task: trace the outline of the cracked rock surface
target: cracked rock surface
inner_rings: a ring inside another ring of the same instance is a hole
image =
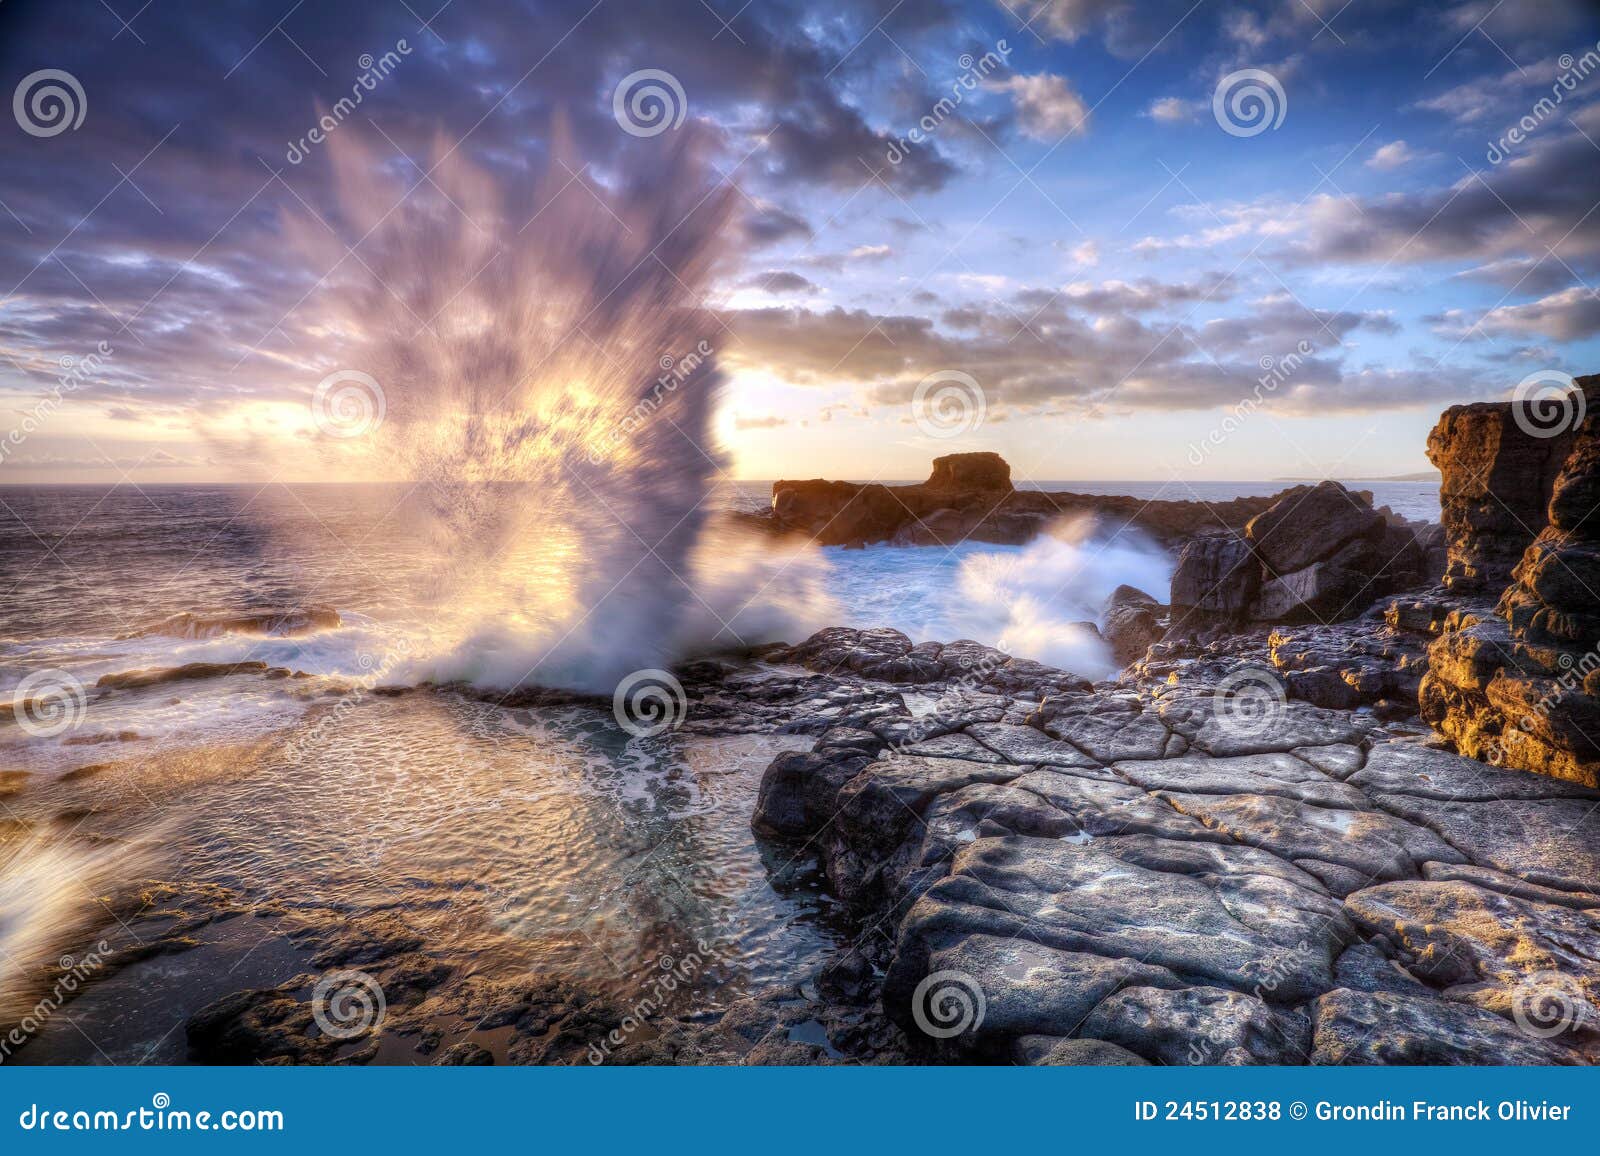
[[[913,675],[926,691],[949,690],[909,728],[935,737],[905,745],[899,715],[821,734],[814,750],[781,756],[766,773],[755,828],[818,848],[831,885],[879,930],[868,950],[884,972],[880,1004],[919,1057],[1022,1063],[1591,1063],[1600,1058],[1600,791],[1532,773],[1493,767],[1428,744],[1421,728],[1292,698],[1267,702],[1267,718],[1236,707],[1240,682],[1270,668],[1279,641],[1194,660],[1153,652],[1119,683],[1078,688],[1060,679],[998,691],[987,674],[938,681],[936,648],[924,664],[882,632],[832,631],[786,653],[821,672],[849,672],[864,696]],[[987,717],[976,722],[969,691],[982,689]]]

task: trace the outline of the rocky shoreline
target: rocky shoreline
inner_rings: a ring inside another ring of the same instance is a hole
[[[715,938],[676,946],[653,985],[632,1002],[598,995],[560,975],[487,973],[471,958],[446,956],[398,913],[246,901],[205,881],[157,881],[114,905],[101,984],[129,983],[173,955],[196,959],[206,997],[184,1025],[188,1058],[211,1063],[447,1063],[1588,1064],[1600,1061],[1600,625],[1600,415],[1559,436],[1539,436],[1506,404],[1448,410],[1428,444],[1443,477],[1443,527],[1409,524],[1333,481],[1197,513],[1202,504],[1089,499],[1119,529],[1137,525],[1178,552],[1167,601],[1124,586],[1094,624],[1123,671],[1099,683],[970,641],[916,643],[896,630],[826,629],[799,643],[704,659],[678,668],[685,708],[667,743],[715,742],[728,736],[801,736],[806,745],[742,770],[754,830],[771,850],[773,884],[795,871],[820,873],[850,928],[849,944],[819,970],[696,1016],[670,1012],[659,988],[725,965]],[[779,482],[769,526],[848,544],[1024,540],[1061,512],[1066,495],[1020,495],[996,455],[954,455],[919,488]],[[331,978],[356,974],[382,994],[386,1014],[349,1037],[331,1034],[317,1012]],[[247,954],[231,946],[245,920],[280,928],[272,964],[230,979]],[[532,689],[497,701],[509,708],[598,705],[586,697]],[[459,687],[373,689],[373,696],[471,694]]]

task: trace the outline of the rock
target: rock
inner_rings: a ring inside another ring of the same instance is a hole
[[[1169,598],[1172,620],[1171,633],[1222,623],[1227,624],[1242,621],[1254,600],[1260,583],[1259,565],[1245,539],[1229,534],[1202,534],[1183,544],[1172,578]]]
[[[336,610],[327,606],[311,605],[302,607],[273,607],[239,611],[187,611],[176,614],[153,626],[118,637],[122,638],[163,635],[186,639],[205,639],[232,633],[276,637],[297,637],[320,630],[338,628],[342,621]]]
[[[1155,761],[1121,761],[1112,767],[1121,776],[1148,790],[1176,790],[1206,794],[1260,794],[1277,795],[1334,808],[1367,809],[1370,805],[1361,791],[1331,778],[1292,754],[1269,753],[1228,758],[1213,758],[1195,755]]]
[[[1030,1066],[1147,1066],[1149,1061],[1115,1044],[1100,1040],[1039,1035],[1030,1035],[1017,1038],[1012,1047],[1011,1058],[1015,1064]]]
[[[1358,943],[1350,946],[1337,960],[1335,971],[1335,981],[1338,986],[1361,992],[1387,992],[1421,998],[1439,998],[1437,994],[1370,943]]]
[[[1160,791],[1160,795],[1181,811],[1231,838],[1298,863],[1303,860],[1333,864],[1356,873],[1362,882],[1417,877],[1423,861],[1462,862],[1464,856],[1429,829],[1378,811],[1359,811],[1310,805],[1294,799],[1262,794],[1242,794],[1219,796]]]
[[[1572,1046],[1584,1032],[1600,1040],[1600,907],[1581,909],[1514,898],[1461,881],[1417,881],[1386,884],[1352,894],[1345,903],[1353,923],[1370,934],[1380,934],[1400,945],[1414,962],[1410,970],[1453,996],[1518,1021],[1534,1014],[1549,1015],[1538,1006],[1545,1000],[1566,1005],[1557,1012],[1550,1036],[1567,1035],[1558,1041]]]
[[[494,1064],[493,1055],[486,1049],[479,1045],[471,1042],[460,1042],[449,1047],[433,1061],[434,1066],[489,1066]]]
[[[774,483],[769,526],[779,531],[805,534],[821,545],[858,546],[880,542],[910,545],[953,545],[967,539],[1012,544],[1028,542],[1059,520],[1090,516],[1100,519],[1108,533],[1134,527],[1169,545],[1182,542],[1202,528],[1240,530],[1249,519],[1269,506],[1272,498],[1241,498],[1219,503],[1191,501],[1149,501],[1128,496],[1109,496],[1017,490],[1011,485],[1009,465],[995,453],[954,454],[936,459],[928,481],[903,487],[821,480],[785,480]]]
[[[1452,1001],[1388,992],[1356,992],[1341,987],[1314,1001],[1314,1048],[1310,1062],[1319,1065],[1569,1065],[1583,1062],[1581,1056],[1570,1049],[1524,1033],[1515,1024],[1491,1012]]]
[[[1457,406],[1447,409],[1427,438],[1427,455],[1441,473],[1442,522],[1448,541],[1448,566],[1444,581],[1450,589],[1463,592],[1499,590],[1506,585],[1521,554],[1547,522],[1547,509],[1557,477],[1572,445],[1570,430],[1544,438],[1536,426],[1524,429],[1513,412],[1513,402],[1495,402]]]
[[[1083,1034],[1118,1044],[1156,1063],[1222,1065],[1286,1064],[1305,1063],[1310,1051],[1311,1031],[1309,1022],[1297,1012],[1275,1010],[1257,997],[1215,987],[1190,987],[1175,991],[1146,987],[1131,987],[1104,998],[1084,1022]]]
[[[1249,521],[1244,536],[1258,559],[1267,567],[1271,575],[1282,576],[1298,572],[1347,550],[1355,542],[1370,546],[1384,535],[1385,521],[1373,510],[1369,500],[1363,502],[1339,483],[1329,480],[1309,487],[1297,487],[1281,495],[1275,504]]]
[[[1439,800],[1398,794],[1375,794],[1370,797],[1379,808],[1437,832],[1462,854],[1438,855],[1439,862],[1460,862],[1463,855],[1475,865],[1505,872],[1537,885],[1570,891],[1589,890],[1600,877],[1600,807],[1588,799],[1503,799],[1480,802]]]
[[[814,752],[785,752],[772,761],[764,773],[760,784],[752,825],[756,830],[771,834],[800,838],[812,835],[831,819],[835,811],[838,791],[872,761],[869,755],[847,753],[842,757]]]
[[[135,689],[174,682],[202,680],[240,674],[269,673],[268,664],[260,661],[240,661],[228,663],[193,662],[176,667],[150,669],[112,673],[101,676],[95,683],[97,688]]]
[[[991,452],[974,452],[948,455],[933,459],[931,474],[924,485],[928,490],[943,491],[994,491],[1007,494],[1013,490],[1010,467],[999,454]]]
[[[1113,659],[1119,667],[1124,667],[1142,657],[1150,645],[1160,640],[1163,633],[1159,615],[1159,605],[1153,597],[1131,586],[1121,585],[1114,591],[1108,603],[1101,634],[1112,650]]]

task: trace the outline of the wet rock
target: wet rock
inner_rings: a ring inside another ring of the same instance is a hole
[[[1389,992],[1356,992],[1342,987],[1318,998],[1313,1006],[1314,1048],[1310,1062],[1321,1065],[1569,1065],[1582,1062],[1582,1057],[1571,1049],[1526,1034],[1510,1020],[1464,1003]]]
[[[1479,802],[1438,800],[1401,794],[1373,794],[1373,803],[1387,811],[1438,833],[1476,865],[1506,872],[1532,883],[1561,890],[1580,891],[1592,887],[1600,875],[1600,807],[1586,799],[1499,799]],[[1437,856],[1443,862],[1461,862],[1461,855]]]
[[[1272,1008],[1260,998],[1231,990],[1204,986],[1170,990],[1134,986],[1109,996],[1099,1004],[1083,1023],[1083,1034],[1116,1043],[1156,1063],[1224,1065],[1285,1064],[1304,1063],[1310,1051],[1311,1031],[1309,1021],[1297,1012]]]
[[[1240,536],[1222,533],[1200,535],[1186,542],[1182,548],[1172,578],[1169,597],[1172,625],[1169,635],[1219,623],[1228,624],[1241,622],[1246,616],[1260,586],[1259,564],[1246,541]]]
[[[1208,794],[1269,794],[1336,808],[1365,809],[1370,806],[1361,791],[1337,781],[1294,755],[1278,752],[1229,758],[1212,758],[1193,755],[1164,760],[1117,762],[1114,771],[1147,790],[1171,790]]]
[[[1111,648],[1114,662],[1122,668],[1142,657],[1150,645],[1160,640],[1164,632],[1160,619],[1160,606],[1155,598],[1131,586],[1123,585],[1115,589],[1108,602],[1101,634]]]
[[[433,1062],[435,1066],[491,1066],[494,1062],[492,1053],[481,1046],[470,1042],[462,1042],[451,1046],[441,1053]]]
[[[1409,972],[1370,943],[1358,943],[1350,946],[1337,960],[1335,971],[1335,982],[1337,986],[1363,992],[1388,992],[1415,997],[1439,998],[1437,994]]]
[[[1365,881],[1417,877],[1421,864],[1428,861],[1461,862],[1464,856],[1428,828],[1378,811],[1357,811],[1310,805],[1294,799],[1260,794],[1242,794],[1219,796],[1164,791],[1159,794],[1185,814],[1238,841],[1294,861],[1318,861],[1346,868]]]

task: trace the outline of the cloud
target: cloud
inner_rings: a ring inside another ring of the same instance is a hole
[[[1423,155],[1411,147],[1403,140],[1397,140],[1378,147],[1365,163],[1367,167],[1381,171],[1390,171],[1400,168],[1417,160]]]
[[[734,423],[736,430],[742,431],[771,429],[781,427],[789,424],[789,419],[778,416],[759,416],[753,417],[735,416]]]
[[[993,86],[998,90],[1010,93],[1020,131],[1029,138],[1052,143],[1071,133],[1086,131],[1089,114],[1088,106],[1063,77],[1049,73],[1013,76]]]
[[[820,287],[800,274],[791,271],[776,270],[754,275],[739,282],[739,288],[762,291],[775,294],[792,293],[818,294],[822,292]]]
[[[1586,286],[1575,286],[1530,303],[1493,308],[1480,319],[1475,328],[1478,333],[1492,335],[1543,336],[1559,342],[1577,341],[1600,333],[1600,296]]]
[[[1142,115],[1160,123],[1169,124],[1190,123],[1195,121],[1204,106],[1201,102],[1185,100],[1177,97],[1163,97],[1152,102]]]

